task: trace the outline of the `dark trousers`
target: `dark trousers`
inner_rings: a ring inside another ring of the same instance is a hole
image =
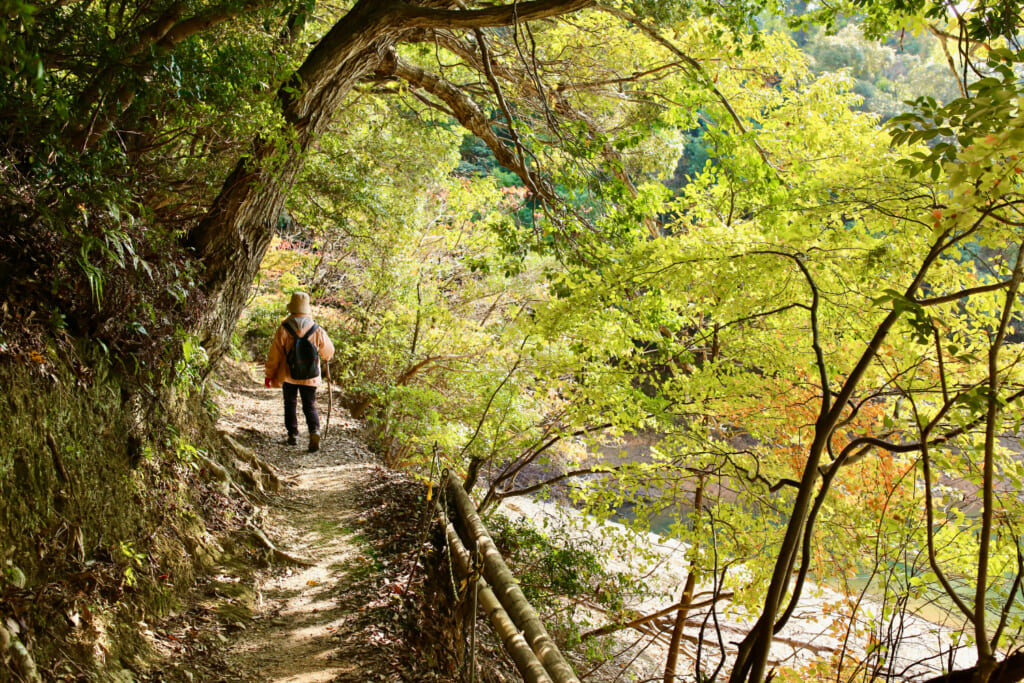
[[[297,435],[299,431],[297,420],[297,397],[301,394],[302,407],[307,427],[310,433],[319,432],[320,422],[316,404],[316,386],[299,385],[286,382],[282,384],[283,390],[285,426],[289,435]]]

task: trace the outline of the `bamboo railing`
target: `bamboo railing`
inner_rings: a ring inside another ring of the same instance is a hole
[[[581,683],[549,635],[533,607],[529,604],[458,479],[449,472],[445,486],[449,498],[454,504],[454,510],[468,537],[464,540],[450,521],[446,524],[446,533],[454,565],[467,577],[473,572],[470,548],[475,547],[482,561],[482,577],[478,578],[479,584],[478,596],[480,604],[526,683]]]

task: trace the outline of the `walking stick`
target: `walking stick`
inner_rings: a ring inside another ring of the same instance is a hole
[[[330,425],[330,421],[333,403],[333,394],[330,373],[329,366],[329,362],[325,362],[324,365],[326,373],[328,397],[328,409],[323,432],[323,436],[326,440]]]

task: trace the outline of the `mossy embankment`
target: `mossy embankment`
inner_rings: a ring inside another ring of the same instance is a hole
[[[85,343],[55,341],[46,346],[12,351],[0,359],[0,567],[0,680],[114,680],[141,666],[146,654],[137,623],[169,610],[197,573],[212,563],[218,551],[204,521],[222,494],[209,470],[222,449],[207,402],[198,390],[143,382]]]

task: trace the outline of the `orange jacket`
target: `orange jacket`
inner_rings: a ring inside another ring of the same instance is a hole
[[[283,326],[288,323],[294,330],[297,322],[298,336],[303,336],[313,324],[313,320],[309,317],[292,315],[284,321],[275,333],[265,365],[265,377],[270,379],[272,387],[279,387],[285,382],[299,385],[318,386],[320,382],[319,377],[303,380],[296,380],[291,377],[287,361],[287,355],[294,343],[294,338]],[[318,350],[322,363],[328,362],[334,354],[334,347],[324,328],[319,328],[310,336],[310,340]]]

